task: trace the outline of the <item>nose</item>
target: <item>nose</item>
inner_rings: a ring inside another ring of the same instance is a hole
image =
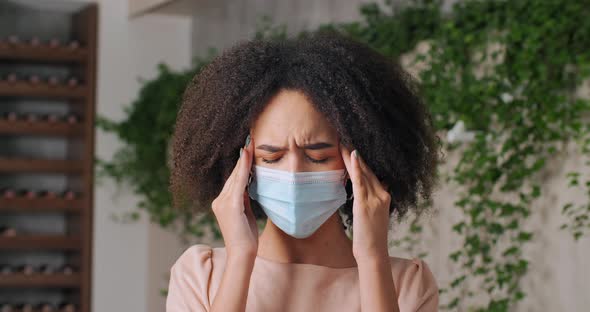
[[[303,151],[296,147],[294,149],[290,149],[288,153],[289,155],[288,160],[286,163],[287,168],[282,169],[286,170],[292,173],[299,172],[307,171],[308,169],[309,168],[305,168],[304,155]]]

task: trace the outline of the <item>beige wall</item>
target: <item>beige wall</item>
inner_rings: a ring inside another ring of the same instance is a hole
[[[566,201],[573,200],[580,201],[587,200],[582,193],[568,189],[564,178],[566,173],[572,170],[582,170],[582,177],[590,178],[590,169],[583,166],[584,159],[578,155],[573,147],[568,148],[565,154],[548,162],[548,169],[539,175],[539,179],[543,179],[542,192],[543,196],[533,205],[531,218],[523,225],[529,230],[533,231],[535,239],[525,249],[524,256],[529,262],[529,272],[522,281],[527,297],[514,311],[586,311],[590,303],[589,291],[590,271],[587,265],[590,254],[590,236],[575,242],[569,233],[559,229],[560,225],[566,221],[559,211]],[[448,285],[458,268],[448,259],[448,255],[462,246],[460,238],[451,231],[450,226],[460,220],[460,210],[452,205],[457,196],[458,190],[456,185],[442,182],[434,197],[434,213],[423,217],[424,233],[421,242],[415,249],[428,252],[426,259],[441,286]],[[449,173],[459,158],[459,152],[447,153],[448,164],[442,166],[442,172]],[[407,224],[394,225],[391,237],[401,237],[406,233]],[[408,257],[413,256],[402,250],[391,248],[390,255]]]

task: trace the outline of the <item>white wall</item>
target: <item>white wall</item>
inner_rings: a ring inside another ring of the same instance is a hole
[[[137,96],[139,88],[138,77],[149,78],[154,76],[157,63],[165,62],[175,69],[185,68],[190,65],[191,57],[190,37],[191,29],[191,19],[173,16],[148,15],[129,20],[128,15],[127,1],[117,0],[99,0],[99,21],[97,113],[115,119],[123,119],[123,106],[129,105]],[[158,291],[161,285],[157,284],[151,277],[170,268],[153,268],[152,256],[159,246],[149,243],[153,227],[144,216],[138,223],[123,224],[113,221],[111,215],[135,209],[137,198],[126,190],[120,190],[108,180],[104,185],[97,185],[95,189],[93,280],[92,307],[94,311],[164,311],[164,302]],[[96,144],[96,155],[107,160],[120,145],[115,137],[97,131]],[[160,233],[158,241],[166,240],[168,234]]]
[[[305,29],[312,29],[320,25],[331,21],[338,22],[358,20],[360,16],[358,6],[363,3],[384,1],[358,0],[301,0],[295,1],[277,0],[222,0],[220,1],[203,1],[199,4],[194,13],[192,45],[195,55],[200,55],[206,52],[209,47],[213,46],[219,49],[227,48],[239,40],[252,38],[258,17],[264,14],[269,16],[277,23],[286,24],[290,34]]]

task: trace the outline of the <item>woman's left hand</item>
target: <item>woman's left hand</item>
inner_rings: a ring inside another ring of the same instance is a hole
[[[391,197],[386,188],[378,179],[369,167],[368,167],[359,154],[356,158],[353,153],[359,153],[356,150],[351,153],[345,146],[341,144],[341,151],[344,162],[352,183],[354,200],[353,205],[353,255],[357,261],[370,260],[379,260],[388,259],[388,231],[390,215],[389,212]]]

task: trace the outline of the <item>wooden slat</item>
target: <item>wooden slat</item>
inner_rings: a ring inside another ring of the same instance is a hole
[[[85,169],[82,177],[84,198],[86,202],[85,206],[80,218],[80,223],[82,246],[80,252],[81,260],[80,274],[82,276],[80,292],[80,312],[91,312],[92,275],[93,243],[93,201],[94,167],[95,124],[96,102],[97,51],[98,37],[97,39],[98,19],[98,4],[92,3],[72,18],[72,33],[75,38],[81,38],[81,41],[85,42],[88,50],[88,60],[85,64],[83,81],[88,85],[87,95],[85,99],[84,114],[83,118],[86,128],[84,140],[84,163]]]
[[[79,237],[56,235],[19,235],[12,237],[0,236],[0,249],[23,250],[30,249],[53,250],[76,250],[80,248],[80,244],[81,242]]]
[[[22,120],[14,121],[0,120],[0,134],[27,134],[47,136],[63,136],[74,137],[83,135],[83,128],[81,124],[71,124],[64,122],[60,122],[52,123],[44,121],[29,122]]]
[[[13,45],[5,44],[0,46],[0,60],[15,61],[23,61],[43,63],[79,63],[86,62],[88,54],[87,50],[82,47],[74,49],[67,47],[59,47],[53,48],[45,46],[40,46],[36,47],[26,44]]]
[[[0,172],[5,172],[18,173],[22,172],[33,173],[56,173],[73,174],[82,172],[83,168],[83,164],[81,161],[73,160],[50,160],[36,159],[4,158],[0,158]]]
[[[38,198],[30,199],[17,197],[12,199],[0,198],[0,213],[5,212],[56,212],[79,213],[81,210],[84,203],[83,199],[78,199],[68,200],[59,198],[49,199]]]
[[[75,98],[73,99],[83,98],[86,96],[87,90],[84,86],[80,86],[72,87],[60,85],[56,86],[52,86],[46,83],[32,84],[25,81],[10,82],[3,80],[5,81],[0,81],[0,96],[18,96],[34,98],[57,98],[66,99]]]
[[[65,274],[61,273],[49,274],[34,273],[34,274],[13,273],[11,274],[5,274],[0,276],[0,287],[7,288],[7,287],[22,288],[29,288],[33,287],[38,288],[52,287],[71,288],[78,288],[80,284],[81,278],[79,273]]]

